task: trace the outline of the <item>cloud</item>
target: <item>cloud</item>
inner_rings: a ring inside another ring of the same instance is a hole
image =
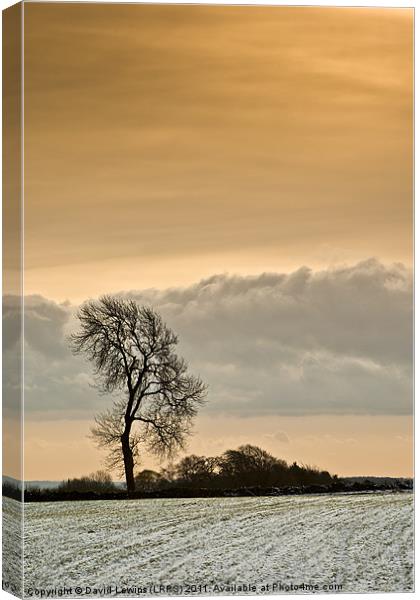
[[[36,418],[74,418],[91,414],[105,404],[103,400],[92,387],[93,379],[88,366],[81,358],[72,356],[67,344],[66,337],[70,324],[74,323],[73,314],[74,310],[68,304],[59,304],[38,295],[24,297],[24,378],[23,383],[25,403],[25,416]],[[19,417],[21,383],[20,376],[19,324],[21,316],[21,306],[17,297],[7,296],[7,309],[3,314],[3,327],[9,332],[5,340],[3,355],[4,365],[4,403],[5,413],[9,416]]]
[[[169,325],[179,334],[181,352],[189,362],[192,371],[200,374],[209,385],[209,398],[203,412],[241,416],[275,415],[356,414],[411,414],[412,408],[412,273],[401,264],[387,266],[371,259],[353,266],[315,272],[304,267],[290,274],[265,273],[249,277],[216,275],[189,287],[125,292],[120,294],[152,305],[160,311]],[[27,355],[25,363],[26,411],[37,418],[53,418],[90,416],[110,401],[95,392],[90,368],[82,359],[71,355],[66,345],[65,333],[77,325],[74,319],[75,307],[55,303],[38,296],[26,300],[25,326]]]
[[[288,444],[290,443],[290,439],[288,435],[283,431],[279,431],[273,434],[266,434],[265,433],[264,438],[270,441],[274,441],[279,442],[282,444]]]
[[[218,264],[228,252],[238,265],[250,259],[261,265],[281,259],[316,258],[326,240],[335,248],[350,248],[355,257],[378,253],[382,256],[409,257],[411,252],[412,200],[412,11],[270,7],[93,5],[88,8],[75,3],[33,2],[25,8],[26,189],[31,201],[25,205],[25,216],[32,224],[25,235],[25,288],[40,293],[37,283],[42,280],[43,292],[59,299],[71,293],[83,298],[83,285],[100,287],[105,276],[114,283],[125,277],[120,289],[128,289],[133,271],[145,277],[151,263],[158,262],[144,287],[167,280],[167,257],[189,263],[186,270],[191,273],[193,258]]]

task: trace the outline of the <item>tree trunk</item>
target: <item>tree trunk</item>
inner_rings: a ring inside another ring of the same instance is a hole
[[[130,438],[129,433],[131,432],[126,430],[121,437],[122,448],[126,481],[127,490],[128,498],[132,497],[135,490],[134,471],[134,465],[133,454],[130,445]]]

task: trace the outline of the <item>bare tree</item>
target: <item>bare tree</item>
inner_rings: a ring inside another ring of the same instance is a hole
[[[87,476],[83,476],[79,478],[69,479],[61,483],[57,488],[59,492],[97,492],[102,493],[117,492],[117,487],[113,482],[110,474],[102,470],[100,470]]]
[[[220,471],[221,477],[238,485],[268,485],[273,480],[287,471],[288,467],[287,463],[283,460],[274,457],[264,450],[256,446],[248,444],[239,447],[237,450],[227,450],[219,460]]]
[[[145,469],[137,474],[135,478],[136,489],[143,492],[150,492],[159,489],[164,481],[163,477],[157,472],[152,470]]]
[[[187,484],[199,485],[204,486],[214,479],[218,470],[218,462],[216,458],[202,456],[190,455],[183,458],[176,467],[178,480]]]
[[[97,301],[88,301],[80,307],[77,314],[82,329],[69,337],[73,353],[82,353],[93,363],[98,389],[103,393],[123,392],[123,396],[115,400],[112,408],[96,417],[92,433],[99,446],[108,449],[108,466],[115,469],[122,462],[125,474],[128,496],[135,490],[134,467],[140,444],[144,444],[149,451],[161,456],[171,456],[175,450],[183,448],[185,439],[190,432],[192,420],[205,397],[206,387],[200,378],[188,374],[187,363],[174,352],[179,339],[164,323],[158,313],[149,307],[139,305],[134,301],[104,295]]]

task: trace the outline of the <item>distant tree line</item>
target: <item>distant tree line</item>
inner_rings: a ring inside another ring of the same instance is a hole
[[[283,460],[275,458],[267,452],[255,446],[246,445],[234,450],[228,450],[219,457],[187,456],[176,464],[165,468],[159,472],[147,469],[139,472],[135,478],[136,489],[133,498],[159,498],[253,496],[273,496],[280,495],[385,491],[402,492],[413,491],[413,478],[368,477],[354,477],[340,478],[316,467],[294,463],[289,465]],[[37,487],[33,485],[25,486],[24,497],[26,502],[111,499],[115,500],[127,498],[127,489],[123,483],[114,483],[107,471],[99,471],[89,475],[64,481],[55,488]],[[5,479],[3,483],[3,495],[18,500],[22,500],[21,482]]]
[[[299,465],[295,462],[289,465],[286,461],[277,458],[259,447],[247,444],[242,446],[235,450],[228,450],[218,457],[211,457],[191,455],[185,457],[176,464],[165,468],[160,471],[146,470],[139,472],[135,478],[136,490],[146,492],[156,491],[173,487],[188,489],[208,488],[206,489],[254,487],[277,487],[320,484],[318,485],[330,484],[335,478],[329,472],[310,465]]]
[[[284,460],[275,457],[257,446],[246,444],[235,450],[227,450],[221,456],[213,457],[190,455],[183,458],[177,463],[162,468],[159,472],[148,469],[140,471],[135,478],[135,491],[139,494],[158,493],[162,491],[177,494],[177,490],[190,491],[194,494],[194,490],[219,490],[235,490],[249,488],[280,488],[301,487],[314,485],[327,486],[337,481],[337,476],[313,466],[298,464],[294,462],[290,465]],[[25,492],[25,499],[45,499],[59,497],[65,499],[75,499],[91,494],[102,497],[118,497],[126,495],[125,485],[114,482],[109,472],[102,470],[85,476],[63,480],[55,489],[31,487]],[[3,482],[3,494],[19,500],[22,492],[9,483]]]
[[[90,492],[105,493],[114,492],[118,490],[109,473],[103,470],[100,470],[95,473],[79,478],[68,479],[62,482],[57,488],[57,493],[86,492]]]
[[[8,481],[3,480],[2,485],[2,495],[20,501],[22,500],[22,487],[20,482],[16,482]]]

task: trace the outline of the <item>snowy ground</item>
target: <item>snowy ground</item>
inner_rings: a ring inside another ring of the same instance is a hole
[[[3,497],[2,524],[2,581],[3,589],[16,595],[21,595],[22,591],[22,565],[23,551],[22,547],[23,537],[23,507],[22,503]]]
[[[342,592],[371,591],[413,591],[413,496],[409,493],[374,493],[368,494],[259,498],[217,498],[41,503],[25,504],[25,589],[27,594],[36,589],[71,588],[74,595],[109,585],[104,595],[130,595],[123,588],[136,587],[132,595],[141,596],[159,593],[159,584],[173,586],[168,593],[191,595],[210,593],[284,593],[280,586],[306,584],[318,587],[317,592],[336,591],[339,584]],[[255,586],[255,590],[241,589],[242,585]],[[227,588],[236,585],[236,590]]]

